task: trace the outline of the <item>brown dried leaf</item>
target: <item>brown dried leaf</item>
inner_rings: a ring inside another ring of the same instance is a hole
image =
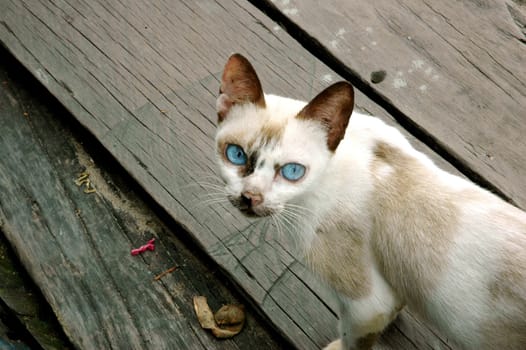
[[[227,329],[216,327],[212,329],[212,332],[214,336],[221,339],[230,338],[236,335],[242,330],[243,324],[240,324],[237,328]]]
[[[206,297],[202,296],[194,296],[193,300],[194,308],[196,314],[199,322],[202,328],[207,329],[212,329],[217,328],[214,318],[214,316],[207,302]]]
[[[195,296],[193,299],[194,307],[197,317],[202,328],[211,330],[214,336],[221,339],[233,337],[241,331],[245,322],[245,316],[244,307],[241,305],[225,305],[218,310],[214,316],[207,302],[206,296]]]
[[[244,323],[245,317],[244,306],[240,305],[224,305],[216,312],[214,316],[216,322],[220,327],[225,328],[232,326],[236,326]]]
[[[245,316],[244,307],[241,305],[225,305],[216,312],[214,316],[215,320],[219,327],[211,330],[214,335],[219,338],[228,338],[233,336],[239,333],[242,329],[244,325],[245,320]]]

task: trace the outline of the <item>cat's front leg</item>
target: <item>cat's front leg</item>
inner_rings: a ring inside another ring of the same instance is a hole
[[[398,298],[389,286],[382,278],[377,275],[373,280],[373,289],[368,296],[355,300],[339,296],[339,330],[340,338],[326,346],[323,350],[368,350],[372,348],[381,333],[385,328],[396,316],[403,306]]]
[[[380,333],[390,322],[390,318],[383,316],[391,310],[380,311],[376,308],[368,308],[366,304],[362,301],[353,301],[349,299],[341,298],[339,302],[339,331],[340,339],[334,341],[324,348],[324,350],[367,350],[371,349]]]
[[[365,337],[358,339],[352,347],[345,347],[341,339],[332,342],[322,350],[340,350],[345,349],[370,350],[373,346],[380,333],[375,333]]]

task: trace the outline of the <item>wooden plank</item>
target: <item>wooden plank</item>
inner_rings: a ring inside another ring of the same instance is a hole
[[[6,333],[0,331],[0,337],[6,341],[13,340],[26,344],[32,348],[50,350],[71,348],[70,344],[60,327],[51,309],[39,291],[29,279],[21,268],[0,230],[0,279],[2,283],[0,287],[0,320],[6,324]]]
[[[0,349],[25,350],[30,349],[30,348],[26,340],[25,333],[23,336],[18,328],[13,325],[13,320],[17,321],[17,317],[12,315],[11,310],[5,306],[5,304],[0,301]]]
[[[301,99],[309,99],[325,85],[341,78],[312,56],[274,23],[245,1],[170,2],[166,0],[150,5],[137,0],[123,4],[116,0],[81,3],[70,1],[9,0],[5,11],[0,14],[0,40],[73,114],[112,154],[162,207],[193,236],[198,243],[229,275],[285,336],[301,349],[317,349],[335,336],[336,320],[329,292],[312,278],[289,250],[288,242],[274,239],[272,232],[265,232],[265,223],[255,225],[225,203],[203,204],[209,196],[208,188],[198,182],[218,182],[213,151],[213,135],[215,131],[215,103],[219,77],[226,58],[233,51],[241,51],[252,59],[267,91]],[[401,331],[390,333],[380,346],[388,348],[414,348]],[[43,261],[29,257],[23,261],[43,290],[53,290],[38,271]],[[70,242],[91,247],[87,254],[93,254],[94,242],[98,242],[97,228],[103,229],[95,222],[81,242]],[[373,112],[381,109],[359,94],[357,104]],[[111,259],[112,273],[124,273],[121,260]],[[111,301],[116,298],[106,289],[97,290],[97,295]],[[21,240],[11,234],[12,244],[29,253]],[[130,274],[127,289],[145,276]],[[122,238],[114,243],[120,249],[129,248],[130,242]],[[50,238],[61,228],[56,227],[39,240]],[[432,336],[430,332],[412,332],[417,336]],[[117,298],[115,305],[125,309],[124,301]],[[91,330],[97,322],[81,324]],[[75,327],[71,321],[62,319],[66,326]],[[156,319],[155,313],[143,316]],[[98,319],[105,324],[114,320]],[[91,277],[111,279],[107,275]],[[140,341],[142,335],[128,342]],[[37,250],[30,254],[43,254]]]
[[[522,183],[526,170],[526,122],[526,65],[526,6],[521,1],[478,1],[436,2],[416,0],[362,2],[301,0],[269,0],[255,3],[269,11],[315,53],[322,57],[341,73],[394,113],[397,119],[450,160],[471,178],[497,192],[521,207],[526,209],[526,192]],[[375,84],[371,81],[372,72],[385,71],[387,75],[383,81]]]
[[[67,112],[55,104],[43,103],[52,99],[43,88],[28,90],[24,87],[37,84],[33,77],[28,80],[27,73],[16,67],[14,59],[6,60],[7,53],[3,49],[0,53],[0,124],[2,128],[0,139],[0,229],[14,245],[21,259],[41,288],[75,347],[80,349],[121,348],[141,348],[235,349],[258,348],[278,349],[285,346],[278,336],[262,325],[262,319],[254,317],[253,309],[247,304],[247,323],[243,332],[231,340],[217,340],[200,328],[193,311],[192,299],[194,295],[206,295],[212,308],[216,310],[223,304],[242,301],[227,289],[216,268],[202,256],[196,256],[194,244],[189,246],[176,237],[184,232],[176,224],[166,225],[149,209],[128,184],[131,180],[120,175],[114,160],[104,155],[104,149],[91,144],[92,154],[88,154],[67,128]],[[0,276],[4,276],[0,289],[0,296],[10,310],[21,315],[9,320],[19,321],[21,330],[26,332],[32,349],[68,349],[68,341],[58,339],[52,328],[37,313],[51,311],[28,296],[30,292],[13,270],[5,245],[0,244]],[[155,251],[136,257],[130,255],[131,248],[142,244],[153,236],[157,238]],[[88,172],[95,193],[87,194],[75,184],[75,178],[83,171]],[[153,277],[174,266],[178,269],[157,281]],[[88,145],[97,141],[85,135],[81,140]]]

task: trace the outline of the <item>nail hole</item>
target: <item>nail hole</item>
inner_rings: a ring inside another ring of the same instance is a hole
[[[377,84],[383,81],[385,78],[387,74],[385,70],[377,70],[379,71],[374,71],[371,73],[371,77],[370,79],[372,83]]]

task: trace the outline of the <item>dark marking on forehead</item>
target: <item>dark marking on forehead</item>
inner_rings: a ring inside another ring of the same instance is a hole
[[[241,167],[240,168],[240,174],[242,177],[246,177],[251,175],[255,170],[257,161],[259,157],[259,152],[255,151],[248,155],[247,156],[247,162],[245,166]]]
[[[244,177],[249,176],[258,168],[262,168],[265,164],[265,159],[260,159],[260,149],[266,147],[272,147],[272,145],[278,143],[282,137],[286,123],[273,123],[268,123],[264,124],[255,138],[249,142],[247,155],[248,157],[246,166],[241,170],[240,175]]]

